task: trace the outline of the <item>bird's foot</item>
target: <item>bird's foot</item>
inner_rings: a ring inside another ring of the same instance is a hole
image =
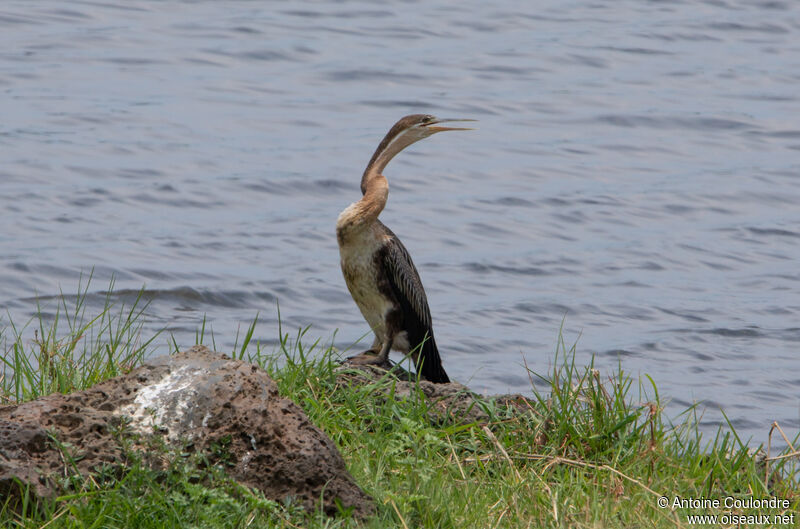
[[[373,350],[367,350],[357,355],[349,357],[344,361],[344,364],[357,365],[364,365],[373,366],[389,372],[394,376],[400,380],[412,382],[416,379],[416,375],[404,369],[398,364],[396,364],[388,358],[382,361],[377,353]]]
[[[391,369],[393,365],[388,358],[382,359],[380,357],[374,350],[367,350],[357,355],[353,356],[347,358],[346,363],[354,365],[373,365],[387,369]]]

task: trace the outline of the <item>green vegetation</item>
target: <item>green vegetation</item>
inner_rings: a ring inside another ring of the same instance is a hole
[[[688,514],[792,514],[800,510],[796,454],[773,455],[767,466],[754,458],[732,428],[721,430],[711,442],[702,441],[696,427],[695,408],[688,410],[676,427],[665,420],[654,382],[636,383],[620,369],[608,378],[590,366],[581,369],[574,364],[574,351],[560,341],[551,373],[535,379],[541,389],[523,408],[486,403],[491,420],[485,424],[431,421],[428,411],[432,404],[419,392],[406,400],[381,390],[392,384],[388,379],[363,386],[336,385],[337,352],[316,342],[305,345],[306,329],[291,337],[279,328],[280,346],[269,352],[253,341],[255,321],[232,352],[234,356],[260,365],[275,378],[283,395],[297,402],[339,447],[355,480],[377,501],[377,516],[360,524],[345,513],[335,519],[305,512],[295,505],[276,503],[226,478],[221,467],[164,447],[165,468],[149,471],[133,452],[123,472],[111,469],[86,480],[72,477],[62,497],[35,505],[28,501],[20,514],[0,505],[0,522],[6,527],[135,527],[139,528],[208,527],[395,527],[399,528],[688,527]],[[129,307],[114,307],[111,293],[101,314],[87,318],[85,307],[86,286],[73,305],[63,300],[53,316],[37,318],[22,328],[9,323],[0,328],[2,359],[0,403],[24,402],[55,391],[66,392],[87,387],[136,367],[153,350],[156,337],[142,337],[141,322],[147,306],[141,298]],[[709,499],[778,497],[791,501],[789,508],[658,508],[660,496]],[[204,329],[198,331],[198,342],[207,338]],[[710,526],[736,526],[719,522]]]

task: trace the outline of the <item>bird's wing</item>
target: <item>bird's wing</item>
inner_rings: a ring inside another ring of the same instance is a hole
[[[381,224],[387,236],[387,241],[381,253],[381,264],[386,272],[385,277],[402,311],[403,322],[402,326],[408,337],[408,343],[412,350],[419,348],[414,358],[417,369],[424,377],[432,382],[442,383],[451,381],[442,365],[442,360],[433,335],[433,324],[431,320],[431,314],[419,274],[405,247],[391,230]]]
[[[419,348],[414,360],[417,368],[428,381],[444,384],[450,380],[443,367],[433,333],[431,316],[425,293],[418,273],[407,250],[396,236],[384,225],[388,240],[382,255],[382,265],[387,272],[386,277],[393,293],[402,310],[403,328],[407,334],[409,345],[412,350]]]
[[[390,235],[383,258],[383,265],[388,272],[387,276],[393,290],[404,310],[406,317],[413,315],[413,322],[407,321],[420,328],[422,338],[426,332],[432,337],[432,321],[426,296],[418,273],[407,250],[397,237],[389,231]],[[407,314],[410,308],[411,314]],[[413,347],[419,344],[412,344]]]

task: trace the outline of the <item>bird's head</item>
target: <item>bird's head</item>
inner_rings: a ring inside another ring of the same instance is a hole
[[[395,142],[403,144],[403,148],[429,136],[438,132],[456,130],[473,130],[470,128],[460,127],[442,126],[443,123],[475,121],[471,119],[440,119],[434,116],[425,114],[413,114],[401,118],[390,130],[385,139],[394,144]]]
[[[395,123],[380,143],[368,165],[365,174],[372,170],[380,173],[393,157],[407,147],[414,143],[430,136],[438,132],[460,130],[473,130],[470,128],[445,126],[441,125],[445,123],[476,121],[471,119],[440,119],[434,116],[425,114],[412,114],[402,118]]]

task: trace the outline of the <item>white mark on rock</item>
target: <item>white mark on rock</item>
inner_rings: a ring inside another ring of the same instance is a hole
[[[198,392],[194,386],[198,379],[206,370],[184,365],[169,373],[161,379],[141,388],[133,402],[117,410],[116,415],[127,416],[131,419],[130,427],[138,433],[151,434],[155,428],[167,429],[167,439],[174,441],[181,437],[190,437],[195,424],[191,413],[196,405]],[[203,423],[208,420],[204,416]]]
[[[249,462],[252,460],[253,456],[253,452],[251,451],[247,451],[241,460],[242,466],[243,471],[245,472],[249,471]]]

